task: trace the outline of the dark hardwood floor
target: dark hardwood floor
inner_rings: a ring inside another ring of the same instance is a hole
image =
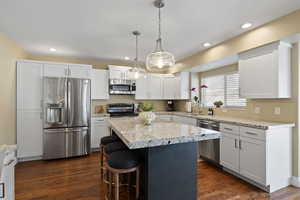
[[[101,183],[100,177],[99,160],[99,154],[95,153],[87,157],[75,158],[66,160],[44,161],[36,161],[21,163],[16,166],[16,200],[104,200],[105,185]],[[268,199],[281,200],[300,200],[300,189],[289,187],[274,193],[270,195],[229,174],[215,168],[204,162],[200,162],[198,169],[198,199],[205,200],[235,200],[239,199],[246,200],[264,200]],[[121,196],[121,200],[129,199],[124,191]]]

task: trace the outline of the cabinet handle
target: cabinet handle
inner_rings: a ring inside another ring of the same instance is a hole
[[[242,140],[239,140],[239,149],[242,150]]]
[[[235,148],[239,148],[237,146],[237,139],[235,139]]]
[[[249,132],[245,132],[246,134],[253,135],[257,136],[258,134],[257,133]]]

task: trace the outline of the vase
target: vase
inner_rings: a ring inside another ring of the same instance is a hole
[[[140,118],[145,125],[151,125],[152,123],[156,118],[156,117],[155,113],[151,111],[146,111],[148,112],[143,112],[139,114]]]

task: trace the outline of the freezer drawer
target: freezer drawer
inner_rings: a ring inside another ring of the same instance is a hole
[[[43,138],[44,142],[44,149],[43,158],[47,160],[48,159],[66,158],[71,157],[77,156],[86,155],[90,153],[89,129],[86,127],[82,128],[78,128],[48,129],[44,130],[44,134]]]

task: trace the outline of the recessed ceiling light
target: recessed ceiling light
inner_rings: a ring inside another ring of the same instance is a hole
[[[54,48],[50,48],[49,50],[52,52],[58,51]]]
[[[253,24],[246,22],[248,23],[244,23],[241,27],[242,29],[246,29],[251,27],[252,25]]]
[[[130,58],[126,56],[123,58],[126,60],[130,60]]]
[[[207,42],[203,44],[204,47],[208,47],[211,46],[211,43]]]

